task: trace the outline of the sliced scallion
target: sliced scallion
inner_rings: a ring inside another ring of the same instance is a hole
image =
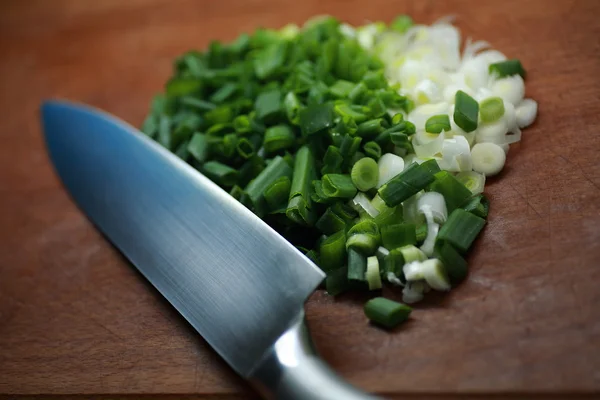
[[[425,127],[425,131],[429,133],[440,133],[443,131],[450,131],[451,127],[449,118],[447,114],[441,114],[439,115],[435,115],[430,117],[426,122]]]
[[[378,325],[391,329],[397,326],[408,319],[413,309],[406,305],[382,297],[378,297],[368,301],[364,307],[365,314],[369,320]]]
[[[388,206],[395,206],[412,196],[434,181],[434,176],[428,169],[420,167],[418,164],[411,164],[407,169],[390,180],[379,189],[378,192],[380,196]]]
[[[471,132],[477,129],[478,123],[479,106],[476,100],[463,91],[460,90],[456,92],[455,99],[455,106],[453,118],[455,123],[466,132]]]
[[[354,281],[366,281],[367,258],[359,251],[351,247],[348,251],[348,270],[347,279]]]
[[[438,234],[437,239],[441,242],[445,241],[450,243],[460,252],[465,253],[470,247],[485,225],[485,220],[477,216],[457,207],[450,215],[447,222],[443,225]]]
[[[363,191],[367,191],[375,187],[377,184],[379,176],[378,163],[371,158],[367,157],[361,159],[352,166],[351,177],[352,181],[358,190]]]
[[[353,198],[356,194],[357,190],[353,183],[351,178],[349,175],[337,174],[327,174],[322,176],[322,186],[323,192],[327,197],[334,198]]]
[[[382,285],[378,258],[375,256],[371,256],[367,258],[367,263],[366,274],[365,274],[368,285],[369,290],[374,290],[381,289]]]
[[[481,121],[485,123],[493,123],[497,121],[505,115],[504,101],[499,97],[491,97],[482,101],[480,104],[479,110]]]
[[[325,271],[331,271],[344,265],[346,256],[345,239],[346,239],[344,231],[340,231],[328,237],[321,243],[319,252],[320,254],[320,267]]]
[[[208,161],[203,165],[202,170],[203,173],[212,180],[220,185],[229,187],[234,185],[238,176],[238,171],[226,165],[216,161]]]
[[[487,218],[489,211],[490,203],[486,196],[482,194],[472,197],[466,204],[461,206],[465,211],[470,212],[477,216],[481,218]]]
[[[392,224],[390,225],[385,225],[380,228],[382,242],[384,247],[390,250],[407,245],[416,245],[416,229],[414,224]]]
[[[489,73],[494,74],[501,78],[518,74],[523,78],[526,78],[526,73],[521,63],[518,59],[513,59],[494,63],[489,65]]]

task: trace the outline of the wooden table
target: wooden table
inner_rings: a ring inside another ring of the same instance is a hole
[[[430,393],[447,398],[462,398],[468,394],[598,394],[600,389],[600,24],[600,2],[593,0],[568,1],[474,0],[430,1],[225,0],[213,1],[134,0],[85,0],[28,1],[13,0],[0,4],[0,220],[0,393],[10,399],[16,394],[71,395],[75,398],[115,398],[119,395],[163,394],[165,398],[230,399],[254,398],[250,390],[93,228],[68,197],[52,171],[42,143],[36,111],[42,98],[63,97],[101,107],[137,125],[143,120],[151,95],[160,90],[171,72],[172,58],[191,48],[204,48],[211,39],[229,40],[259,26],[278,27],[289,21],[300,23],[315,14],[330,13],[352,23],[381,19],[388,21],[396,14],[409,13],[418,21],[429,22],[452,13],[465,36],[488,40],[495,48],[522,60],[528,71],[527,93],[541,104],[538,120],[511,149],[503,176],[485,187],[493,205],[489,223],[470,258],[470,280],[448,295],[418,306],[411,321],[395,333],[387,333],[366,325],[360,303],[350,298],[335,300],[317,292],[308,302],[307,313],[316,343],[324,358],[350,382],[389,398],[423,398]]]

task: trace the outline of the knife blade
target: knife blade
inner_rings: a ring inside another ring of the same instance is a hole
[[[264,397],[278,399],[359,399],[372,398],[339,379],[317,356],[304,323],[303,306],[307,298],[324,278],[323,272],[280,235],[222,189],[189,165],[130,125],[108,114],[83,105],[58,101],[48,101],[41,106],[42,125],[47,149],[56,172],[74,201],[93,223],[158,290],[190,324],[238,374],[250,381]]]

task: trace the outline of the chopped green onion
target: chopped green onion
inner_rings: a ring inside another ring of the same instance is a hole
[[[184,96],[196,93],[200,91],[204,82],[196,78],[190,77],[176,77],[169,80],[166,85],[165,89],[167,97],[177,97]]]
[[[253,66],[257,77],[260,79],[265,79],[275,74],[284,65],[287,52],[289,46],[287,41],[279,41],[268,46],[259,51],[255,54]]]
[[[280,90],[276,89],[266,91],[258,95],[255,102],[254,108],[258,119],[263,121],[272,120],[277,117],[280,113],[282,109],[282,103],[281,99],[282,95]]]
[[[330,206],[318,220],[315,225],[315,227],[325,234],[330,235],[345,229],[346,223],[343,218],[334,212]]]
[[[157,140],[162,146],[170,150],[172,145],[171,138],[171,126],[172,122],[170,117],[166,115],[161,115],[159,119],[158,135]]]
[[[315,174],[314,159],[310,150],[307,146],[303,146],[296,154],[293,175],[289,197],[289,203],[286,212],[287,217],[293,221],[302,225],[312,225],[314,222],[314,216],[311,210],[311,185],[316,177]]]
[[[466,276],[468,272],[468,268],[466,260],[463,258],[449,242],[444,242],[436,247],[436,255],[444,265],[449,278],[450,282],[455,285],[461,282]]]
[[[346,98],[355,87],[355,83],[344,80],[337,80],[329,89],[330,93],[337,98]]]
[[[303,136],[309,136],[321,131],[332,126],[334,122],[334,116],[331,104],[315,104],[305,108],[300,111],[299,116],[300,125]]]
[[[320,261],[319,255],[317,251],[313,249],[314,250],[309,250],[309,251],[305,253],[305,256],[311,260],[314,263],[318,265]]]
[[[265,168],[265,162],[262,158],[255,154],[255,155],[251,157],[243,164],[239,170],[240,174],[239,173],[238,185],[244,187],[248,185],[251,180],[255,179]],[[289,172],[289,176],[291,176],[291,169]],[[264,187],[268,186],[268,184]]]
[[[420,249],[412,245],[408,245],[398,248],[399,252],[401,253],[403,257],[404,263],[410,263],[416,261],[426,261],[427,257]]]
[[[281,150],[291,148],[294,144],[296,139],[294,133],[288,125],[279,125],[266,129],[265,135],[263,144],[264,148],[267,153],[273,153]]]
[[[357,123],[360,123],[367,120],[367,115],[361,112],[356,111],[351,108],[349,104],[343,103],[339,103],[334,106],[335,113],[339,115],[340,117],[345,118],[347,117]]]
[[[367,196],[363,192],[358,192],[356,196],[352,200],[352,207],[358,212],[360,217],[364,217],[367,216],[371,218],[375,217],[380,213],[375,209],[373,208]]]
[[[320,267],[325,271],[331,271],[344,265],[346,254],[346,250],[345,245],[346,239],[344,231],[340,231],[326,238],[320,245]]]
[[[322,176],[322,186],[323,192],[327,197],[334,198],[353,198],[356,194],[357,190],[353,183],[351,178],[349,175],[335,174],[327,174]]]
[[[367,258],[360,252],[355,249],[351,248],[348,251],[348,272],[347,279],[353,281],[366,281]]]
[[[368,93],[368,89],[367,88],[363,82],[359,82],[359,83],[355,85],[348,95],[348,97],[354,104],[361,102],[367,94]]]
[[[342,218],[347,224],[351,223],[358,215],[354,209],[348,205],[341,202],[338,202],[331,206],[331,210],[336,214]]]
[[[366,272],[365,276],[367,281],[369,290],[381,289],[382,285],[379,266],[379,262],[377,256],[372,256],[367,258],[367,265]]]
[[[471,191],[461,183],[450,173],[446,171],[441,171],[435,174],[435,181],[429,186],[429,190],[440,193],[444,196],[448,212],[452,212],[466,202],[472,195]]]
[[[378,227],[402,223],[404,219],[403,216],[403,206],[399,205],[394,207],[389,207],[384,204],[380,206],[379,213],[374,217],[374,221]]]
[[[362,138],[358,137],[354,137],[349,135],[345,135],[341,143],[340,147],[340,151],[344,159],[350,159],[357,151],[359,149]]]
[[[477,129],[478,123],[479,106],[476,100],[463,91],[460,90],[456,92],[455,99],[455,107],[453,116],[455,124],[468,133]]]
[[[414,23],[411,17],[407,15],[400,15],[394,19],[390,25],[390,28],[395,31],[402,34],[406,33],[407,30],[414,25]]]
[[[347,277],[348,273],[348,268],[344,266],[345,267],[338,268],[328,272],[325,281],[325,285],[327,293],[332,296],[336,296],[349,290],[351,287]]]
[[[148,136],[152,138],[154,138],[156,135],[158,131],[158,121],[156,116],[152,114],[149,114],[144,121],[141,128],[141,131]]]
[[[455,177],[458,181],[471,191],[472,194],[475,195],[482,193],[484,189],[486,179],[484,175],[474,171],[465,171],[457,174]]]
[[[504,101],[499,97],[490,97],[481,102],[479,109],[480,118],[482,122],[487,123],[493,123],[497,121],[505,115]]]
[[[361,159],[352,166],[351,177],[352,181],[358,190],[363,191],[367,191],[375,187],[377,184],[379,176],[378,164],[371,158],[366,157]]]
[[[364,307],[365,314],[369,320],[376,324],[384,327],[390,329],[394,328],[408,319],[412,311],[412,308],[406,305],[382,297],[378,297],[368,301]]]
[[[420,244],[424,242],[428,234],[428,227],[427,223],[420,223],[416,228],[416,240],[418,244]]]
[[[399,149],[403,149],[407,152],[411,153],[414,152],[414,148],[407,134],[402,132],[393,132],[390,134],[390,138],[393,144]]]
[[[379,212],[381,212],[389,208],[381,198],[378,194],[376,194],[371,201],[371,204],[373,208]]]
[[[363,233],[355,234],[349,237],[346,242],[346,247],[349,249],[356,249],[366,254],[373,254],[379,243],[376,237]]]
[[[426,167],[422,167],[415,163],[410,165],[406,170],[391,179],[378,190],[380,196],[388,206],[395,206],[412,196],[434,181],[434,176]]]
[[[189,141],[186,140],[179,145],[175,152],[176,155],[180,158],[185,161],[187,161],[190,155],[190,154],[188,150]]]
[[[322,204],[329,204],[334,202],[336,198],[331,198],[325,195],[324,191],[323,190],[322,181],[320,180],[315,180],[312,182],[314,191],[311,195],[311,198],[314,202]]]
[[[329,146],[324,156],[323,165],[320,172],[324,175],[329,174],[340,174],[342,171],[342,164],[344,160],[341,152],[339,148],[335,146]]]
[[[384,247],[390,250],[407,245],[414,245],[417,243],[416,236],[416,229],[414,224],[392,224],[390,225],[385,225],[380,227],[382,243],[383,243]]]
[[[428,223],[436,222],[441,224],[447,220],[448,213],[444,197],[441,193],[433,192],[427,192],[421,195],[417,202],[417,208],[418,212],[424,214]]]
[[[286,206],[288,201],[291,186],[291,182],[289,176],[282,176],[270,184],[264,191],[263,195],[268,206],[269,206],[270,210],[274,210],[282,208]]]
[[[359,222],[349,229],[346,245],[347,249],[353,248],[357,249],[365,254],[369,255],[373,253],[378,246],[381,238],[377,224],[372,219],[366,219]]]
[[[238,176],[238,171],[226,165],[216,161],[207,161],[203,166],[202,170],[205,175],[220,185],[225,186],[233,186],[235,183]]]
[[[443,131],[450,131],[451,127],[449,118],[447,114],[436,115],[432,116],[428,119],[427,119],[425,127],[425,131],[429,133],[440,133]]]
[[[485,220],[477,216],[457,207],[450,215],[447,222],[443,225],[438,234],[437,239],[441,242],[447,241],[457,248],[457,250],[464,253],[468,250],[478,235],[485,225]]]
[[[191,155],[198,161],[202,163],[205,162],[208,156],[208,144],[205,135],[200,133],[195,133],[190,141],[188,145],[188,150]]]
[[[448,291],[451,287],[447,272],[444,266],[440,260],[435,258],[433,259],[429,259],[421,262],[417,261],[411,263],[404,266],[404,273],[407,280],[420,280],[422,279],[433,289],[441,291]]]
[[[237,152],[241,157],[245,159],[249,159],[251,157],[255,154],[255,149],[253,144],[247,139],[242,137],[237,141],[236,148]]]
[[[495,63],[489,65],[489,73],[496,75],[500,78],[515,75],[517,74],[524,78],[526,77],[526,73],[521,63],[518,59],[513,59]]]
[[[405,164],[403,159],[396,155],[391,153],[387,153],[382,156],[378,161],[379,173],[379,178],[377,188],[379,188],[396,176],[404,171]]]
[[[367,121],[360,124],[357,129],[356,134],[357,135],[364,138],[372,138],[376,136],[384,130],[387,123],[384,119],[380,118]]]
[[[372,90],[384,88],[388,86],[387,78],[385,78],[384,71],[382,69],[375,71],[370,71],[366,72],[361,81],[367,86],[367,88]]]
[[[234,185],[230,191],[229,194],[237,200],[239,201],[242,197],[244,194],[243,190],[240,186],[236,185]]]
[[[398,249],[392,249],[389,253],[384,260],[384,278],[389,282],[394,285],[398,286],[402,286],[406,281],[403,271],[404,259],[402,252]]]
[[[441,171],[439,165],[435,159],[430,159],[420,164],[420,168],[428,170],[431,174],[435,174]]]
[[[473,170],[486,175],[487,176],[492,176],[498,174],[504,167],[506,160],[506,153],[502,147],[494,143],[488,142],[475,144],[471,150],[472,166]]]
[[[466,204],[460,206],[466,211],[472,213],[477,216],[481,218],[487,218],[489,211],[490,203],[486,196],[482,194],[472,197]]]
[[[251,131],[251,123],[250,118],[246,115],[240,115],[236,117],[235,117],[233,121],[233,126],[234,130],[240,134],[244,134]]]
[[[290,122],[295,125],[299,125],[300,121],[300,117],[299,116],[301,111],[303,107],[298,98],[294,92],[288,92],[285,97],[283,102],[287,117]]]
[[[366,155],[371,158],[377,161],[378,160],[380,159],[382,152],[381,148],[377,142],[373,141],[371,141],[364,144],[363,149]]]
[[[292,173],[292,169],[281,156],[277,156],[269,163],[267,167],[254,178],[247,186],[245,190],[253,204],[257,204],[263,198],[263,194],[267,187],[273,183],[274,181],[283,176],[291,177]]]
[[[206,111],[211,110],[216,108],[216,104],[190,96],[185,96],[180,99],[182,104],[190,107],[195,109],[199,111]]]
[[[216,91],[212,95],[209,100],[214,103],[222,103],[230,97],[239,89],[239,85],[231,82],[227,82]]]

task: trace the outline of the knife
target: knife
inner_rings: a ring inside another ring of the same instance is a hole
[[[303,304],[324,278],[323,272],[281,236],[226,192],[189,165],[130,125],[106,113],[84,105],[61,101],[48,101],[41,105],[42,126],[48,152],[56,172],[74,201],[93,223],[156,288],[232,368],[236,372],[251,383],[264,398],[282,400],[362,400],[375,398],[355,388],[337,376],[317,355],[305,322]]]

